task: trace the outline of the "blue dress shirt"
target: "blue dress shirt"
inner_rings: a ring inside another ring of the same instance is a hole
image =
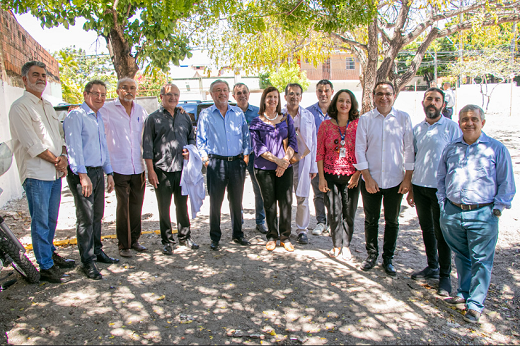
[[[202,158],[206,157],[211,154],[223,156],[235,156],[240,154],[249,155],[251,150],[250,143],[250,135],[247,123],[243,111],[238,107],[229,105],[224,118],[214,104],[201,112],[199,117],[196,140],[199,151]]]
[[[457,123],[445,117],[441,116],[438,121],[431,125],[425,120],[415,126],[413,130],[414,140],[415,162],[412,180],[412,184],[419,186],[431,188],[437,188],[437,170],[443,150],[447,144],[459,138],[462,133]]]
[[[483,131],[478,140],[470,145],[464,142],[463,137],[459,138],[445,147],[438,169],[438,187],[437,196],[440,204],[443,205],[446,199],[459,204],[479,204],[494,203],[493,208],[501,211],[505,208],[509,209],[516,190],[510,154],[505,146],[500,142],[487,136]]]
[[[319,101],[317,103],[306,108],[309,111],[314,115],[315,122],[316,128],[316,133],[319,129],[319,127],[323,121],[331,119],[328,115],[328,113],[324,115],[319,105]]]
[[[247,123],[250,124],[253,119],[259,116],[259,107],[254,106],[250,104],[248,104],[248,107],[245,113],[244,113]]]
[[[84,102],[80,107],[71,111],[64,120],[63,125],[67,147],[68,159],[71,170],[74,174],[83,173],[87,173],[86,167],[103,167],[104,173],[114,173],[110,163],[106,139],[104,124],[100,113],[96,113]]]

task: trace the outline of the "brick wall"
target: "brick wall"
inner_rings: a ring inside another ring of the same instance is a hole
[[[57,61],[36,41],[30,35],[17,21],[13,14],[9,11],[0,10],[0,43],[1,47],[0,58],[0,79],[5,80],[10,85],[23,88],[23,84],[21,78],[21,68],[26,61],[37,60],[46,64],[49,82],[59,83],[59,70]]]

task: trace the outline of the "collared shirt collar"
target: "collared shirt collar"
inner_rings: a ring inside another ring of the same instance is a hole
[[[249,111],[253,111],[252,105],[249,103],[248,104],[247,110]]]
[[[374,108],[374,116],[376,117],[380,115],[384,117],[385,117],[385,116],[381,114],[377,108],[378,107]],[[390,112],[386,115],[390,115],[394,117],[395,117],[395,109],[392,107]]]
[[[124,107],[121,102],[119,97],[117,97],[114,101],[114,102],[116,106],[120,106]],[[134,107],[135,100],[132,100],[132,110]]]
[[[286,114],[288,113],[287,109],[287,105],[285,105],[282,110],[282,114]],[[301,112],[302,106],[301,108],[301,104],[298,108],[298,111],[295,117],[299,116]]]
[[[35,104],[40,102],[44,102],[46,101],[42,98],[38,98],[37,96],[30,92],[26,90],[24,92],[24,96],[28,97],[31,101],[35,103]]]
[[[91,114],[95,114],[93,115],[97,116],[97,113],[94,112],[86,103],[87,102],[83,102],[81,106],[81,108],[88,114],[86,115]]]
[[[477,140],[472,144],[477,144],[481,142],[489,142],[489,138],[482,130],[481,134]],[[464,141],[463,136],[460,137],[453,142],[462,143],[468,145],[470,145]]]
[[[208,108],[210,108],[209,111],[210,113],[214,113],[216,109],[217,112],[218,111],[219,114],[221,114],[219,109],[217,108],[215,104],[213,104],[213,105]],[[232,109],[228,103],[227,107],[226,114],[231,110],[232,110]]]
[[[441,115],[440,119],[436,122],[430,125],[426,120],[423,120],[423,124],[425,124],[429,126],[442,125],[447,121],[447,117],[446,119],[445,117]]]

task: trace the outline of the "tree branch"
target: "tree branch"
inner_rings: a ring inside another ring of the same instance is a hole
[[[363,44],[360,43],[354,40],[346,38],[341,35],[337,33],[332,32],[331,34],[333,38],[335,38],[342,42],[342,43],[357,47],[362,48],[360,49],[366,50],[368,49],[367,45]]]
[[[445,37],[457,32],[467,30],[473,28],[474,23],[467,21],[462,23],[449,27],[439,31],[437,37]],[[511,22],[515,22],[520,21],[520,14],[511,14],[511,15],[496,19],[495,18],[491,18],[479,23],[480,26],[491,26]]]

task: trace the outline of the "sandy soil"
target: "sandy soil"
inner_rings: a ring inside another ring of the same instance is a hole
[[[360,198],[352,247],[355,258],[354,262],[342,263],[328,258],[326,253],[331,247],[331,239],[326,236],[310,236],[310,245],[296,245],[295,253],[287,253],[281,247],[270,253],[265,250],[265,239],[254,230],[254,197],[249,179],[245,186],[244,211],[246,236],[255,244],[247,249],[231,242],[230,222],[227,205],[223,206],[223,228],[222,251],[214,252],[209,249],[208,199],[199,215],[192,223],[193,239],[202,246],[196,251],[177,248],[173,257],[162,256],[159,236],[155,234],[142,235],[141,241],[150,251],[121,261],[118,265],[99,265],[105,278],[101,281],[88,280],[78,269],[69,271],[69,282],[57,285],[45,283],[30,285],[19,279],[16,284],[0,294],[0,344],[144,344],[165,343],[198,344],[331,344],[356,343],[399,344],[520,344],[520,236],[518,230],[520,207],[517,196],[511,210],[505,212],[500,221],[500,233],[491,285],[481,325],[471,325],[463,321],[460,311],[451,309],[435,294],[437,282],[418,282],[410,279],[410,275],[426,265],[421,233],[414,209],[402,204],[401,225],[394,262],[398,271],[397,278],[388,277],[379,265],[367,273],[357,269],[367,253],[364,248],[363,211]],[[510,148],[517,180],[520,173],[520,120],[503,116],[489,116],[485,129],[488,134],[501,140]],[[26,203],[24,199],[10,202],[1,212],[6,217],[7,223],[24,243],[30,243],[30,219]],[[61,211],[56,240],[74,238],[75,209],[70,191],[63,187]],[[158,230],[158,215],[154,193],[148,185],[143,213],[143,230]],[[115,196],[112,192],[107,198],[103,234],[115,234]],[[77,246],[59,247],[59,254],[79,260]],[[118,258],[116,240],[108,239],[104,241],[105,252]],[[0,280],[12,273],[12,269],[4,269],[0,274]],[[311,217],[311,230],[315,225],[315,218]],[[453,279],[455,291],[456,273],[454,268]],[[28,251],[29,257],[34,260],[33,252]]]

